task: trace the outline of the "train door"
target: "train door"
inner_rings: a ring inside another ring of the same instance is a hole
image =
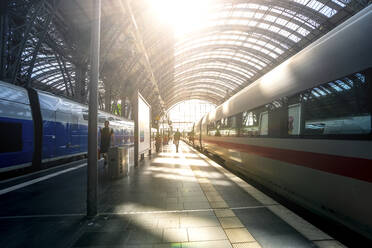
[[[77,112],[76,114],[75,112],[71,114],[71,121],[69,126],[70,138],[69,149],[70,147],[70,153],[76,154],[74,153],[79,153],[80,149],[80,141],[79,122]]]
[[[57,157],[61,157],[69,154],[70,152],[70,135],[69,126],[72,120],[72,116],[71,113],[67,113],[59,111],[57,111],[56,114],[56,155]]]
[[[48,159],[52,158],[56,156],[56,113],[54,110],[50,109],[41,109],[42,119],[43,119],[42,146],[42,159]]]
[[[301,104],[299,103],[297,104],[289,105],[288,108],[288,134],[291,135],[299,135],[301,131]]]
[[[81,152],[87,152],[88,148],[88,109],[83,109],[81,116],[79,120],[79,126],[80,138],[80,142]]]

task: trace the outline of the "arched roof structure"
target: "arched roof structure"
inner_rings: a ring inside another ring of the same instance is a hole
[[[151,104],[155,115],[160,114],[178,102],[190,99],[206,100],[217,105],[245,87],[368,5],[370,1],[364,0],[217,0],[210,4],[210,12],[206,13],[206,21],[182,39],[175,39],[169,27],[153,19],[147,0],[104,0],[102,4],[100,87],[100,106],[111,112],[111,104],[121,100],[126,103],[135,90],[139,90]],[[1,0],[0,22],[1,26],[0,69],[0,79],[20,85],[34,87],[70,97],[81,102],[86,102],[89,82],[89,39],[92,7],[90,0]]]
[[[273,1],[264,0],[256,1],[217,1],[206,23],[195,32],[175,44],[174,51],[174,59],[168,63],[173,64],[173,71],[164,72],[164,77],[160,82],[160,88],[166,86],[163,97],[165,102],[173,103],[180,97],[179,92],[190,95],[213,95],[219,104],[252,82],[333,28],[350,14],[350,7],[353,1],[319,1],[315,0]],[[167,68],[167,63],[160,66]]]

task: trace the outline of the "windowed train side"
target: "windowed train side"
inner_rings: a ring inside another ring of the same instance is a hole
[[[0,173],[32,166],[36,169],[42,164],[61,159],[86,154],[87,150],[88,128],[88,110],[87,106],[44,92],[30,89],[28,93],[26,89],[6,83],[0,81],[0,131],[1,135],[0,154]],[[133,136],[134,126],[133,122],[101,111],[98,112],[98,126],[103,127],[105,120],[109,120],[111,127],[114,131],[113,145],[118,145],[131,144],[134,140]]]
[[[372,44],[369,37],[364,34],[372,33],[372,6],[369,6],[343,24],[244,89],[215,110],[204,117],[194,125],[195,140],[194,145],[205,151],[217,155],[223,159],[227,167],[242,174],[251,179],[313,211],[333,219],[344,224],[372,239],[372,199],[370,195],[372,190]]]

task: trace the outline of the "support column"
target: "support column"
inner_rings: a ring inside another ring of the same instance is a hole
[[[8,35],[8,18],[7,14],[8,8],[8,1],[6,0],[2,0],[4,1],[0,1],[0,80],[4,80],[6,77],[6,69],[5,69],[7,64],[6,49],[6,42]]]
[[[87,180],[88,183],[87,188],[87,216],[90,217],[96,216],[98,212],[98,160],[98,156],[97,149],[98,145],[97,130],[97,121],[98,91],[99,69],[100,40],[100,29],[101,7],[101,0],[93,0],[93,9],[91,35],[91,60],[90,58],[91,65],[89,89],[89,111],[88,134],[88,167]]]
[[[139,126],[138,113],[138,92],[133,96],[132,101],[132,106],[134,125],[134,165],[137,166],[138,166],[139,154],[139,147],[138,140]]]

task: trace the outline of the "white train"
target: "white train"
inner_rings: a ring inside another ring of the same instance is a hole
[[[372,239],[372,117],[372,6],[369,6],[327,34],[250,85],[208,114],[194,125],[194,146],[219,156],[224,160],[227,167],[244,175],[306,208],[340,222]]]

